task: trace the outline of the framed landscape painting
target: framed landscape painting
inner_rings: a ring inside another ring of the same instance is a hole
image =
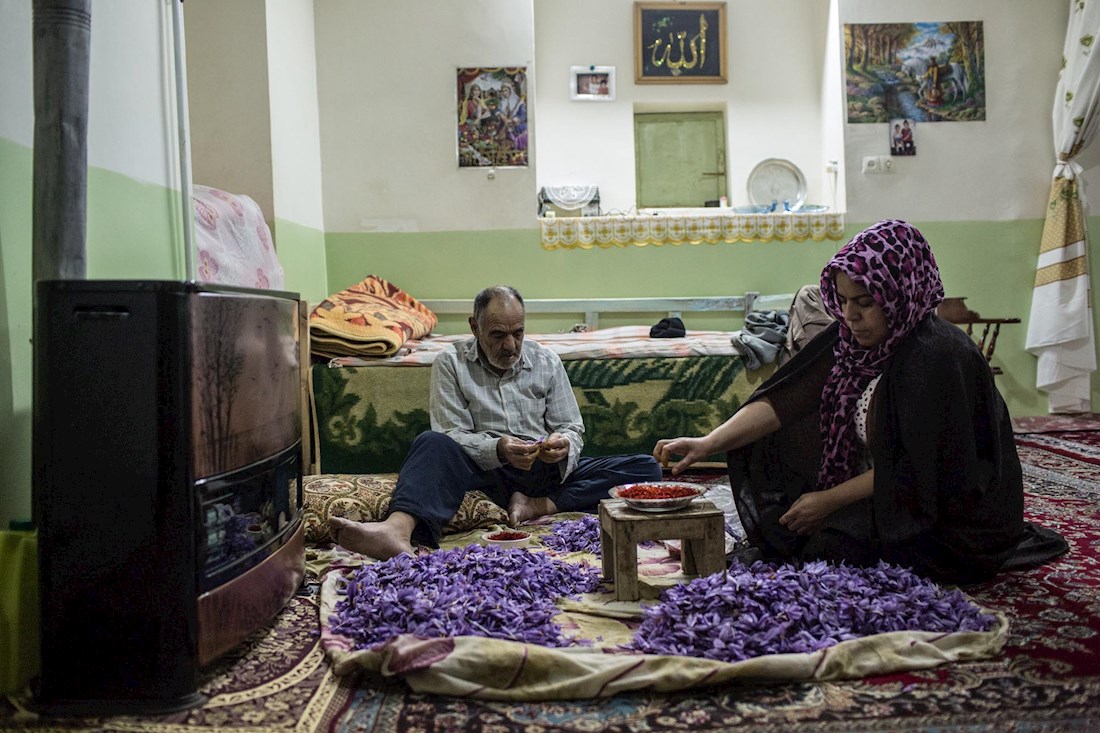
[[[848,123],[888,123],[896,118],[916,122],[981,121],[986,119],[984,57],[984,27],[981,21],[844,24],[844,64],[847,116]]]

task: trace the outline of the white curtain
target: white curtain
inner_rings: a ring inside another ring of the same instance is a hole
[[[1086,205],[1082,169],[1075,159],[1093,141],[1100,126],[1098,111],[1100,92],[1100,0],[1071,0],[1062,67],[1056,89],[1053,110],[1054,138],[1057,160],[1041,243],[1026,342],[1027,350],[1038,357],[1037,387],[1048,393],[1050,413],[1091,412],[1091,374],[1098,368],[1089,290],[1088,243],[1085,227]]]

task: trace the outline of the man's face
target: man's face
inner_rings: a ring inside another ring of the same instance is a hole
[[[498,296],[492,300],[481,316],[480,321],[471,316],[469,320],[472,333],[476,336],[481,352],[499,375],[510,370],[519,361],[525,330],[525,310],[516,299],[506,296]]]

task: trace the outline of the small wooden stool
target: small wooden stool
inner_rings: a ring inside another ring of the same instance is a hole
[[[724,514],[709,500],[696,498],[686,508],[666,513],[652,513],[632,509],[623,500],[613,499],[602,500],[599,507],[603,577],[614,582],[616,600],[634,601],[639,599],[637,548],[638,542],[648,540],[681,539],[681,561],[683,572],[688,575],[709,575],[725,570]]]

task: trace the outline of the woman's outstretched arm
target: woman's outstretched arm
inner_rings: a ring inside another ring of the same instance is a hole
[[[777,413],[769,400],[765,396],[741,407],[729,419],[703,437],[682,437],[658,440],[652,455],[666,468],[672,456],[682,456],[672,467],[672,475],[677,475],[693,464],[708,456],[739,448],[775,431],[781,426]]]

